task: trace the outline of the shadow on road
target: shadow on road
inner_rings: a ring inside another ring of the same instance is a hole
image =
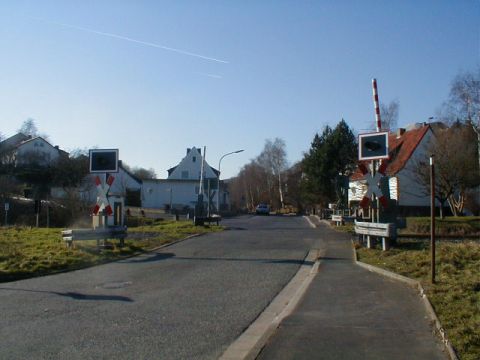
[[[149,256],[144,256],[132,258],[125,260],[119,262],[132,264],[139,263],[145,263],[161,261],[166,259],[179,260],[204,261],[221,261],[244,262],[254,262],[274,264],[296,264],[300,265],[303,264],[311,266],[314,263],[310,261],[305,261],[302,259],[277,259],[255,258],[243,258],[221,257],[197,257],[193,256],[189,257],[181,256],[177,256],[173,253],[156,253]]]
[[[119,261],[121,263],[143,263],[154,262],[163,260],[174,257],[176,255],[173,253],[156,253],[153,255],[143,255],[141,256]]]
[[[23,289],[17,288],[12,288],[0,287],[0,290],[16,291],[27,292],[40,293],[51,294],[71,298],[75,300],[92,300],[111,301],[134,302],[131,298],[123,296],[113,295],[101,295],[85,294],[74,292],[61,292],[38,290]]]
[[[203,261],[222,261],[245,262],[256,262],[270,264],[294,264],[301,265],[303,264],[311,266],[315,263],[311,261],[305,261],[302,259],[273,259],[251,258],[235,258],[223,257],[225,258],[219,257],[220,258],[214,257],[174,257],[173,260],[187,260],[194,261],[198,260]]]

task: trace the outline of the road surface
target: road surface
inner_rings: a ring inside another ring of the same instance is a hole
[[[190,239],[152,253],[104,265],[67,273],[20,281],[0,284],[0,359],[83,359],[104,358],[127,359],[139,358],[160,359],[214,359],[219,357],[223,352],[261,312],[294,275],[310,249],[322,247],[316,229],[312,229],[303,217],[275,217],[246,216],[224,221],[231,230]]]

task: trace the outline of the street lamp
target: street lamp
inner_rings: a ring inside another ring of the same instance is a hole
[[[217,186],[217,210],[219,214],[220,212],[220,203],[219,199],[220,195],[220,173],[221,162],[223,158],[229,155],[230,155],[242,152],[245,151],[242,149],[240,150],[239,150],[227,153],[220,157],[218,168],[219,175],[218,173]]]

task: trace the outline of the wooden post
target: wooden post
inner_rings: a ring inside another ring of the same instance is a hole
[[[432,154],[430,157],[430,176],[431,198],[431,220],[430,224],[431,236],[431,284],[435,283],[435,181],[434,162],[434,158]]]

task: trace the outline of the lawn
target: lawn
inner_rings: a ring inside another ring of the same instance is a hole
[[[127,229],[130,237],[125,240],[125,246],[121,248],[116,246],[117,240],[111,241],[113,248],[98,250],[95,240],[87,241],[77,241],[72,248],[67,248],[61,237],[61,228],[38,228],[16,227],[0,228],[0,282],[11,281],[24,278],[50,274],[60,271],[78,269],[114,260],[134,254],[144,252],[164,244],[183,238],[190,235],[223,230],[221,226],[215,226],[195,227],[191,221],[158,221]]]
[[[389,251],[361,248],[357,250],[360,261],[374,265],[417,280],[421,282],[451,342],[460,358],[466,360],[480,359],[480,243],[472,241],[468,242],[437,242],[436,253],[436,284],[432,285],[430,281],[430,250],[428,241],[399,240],[397,245]]]

